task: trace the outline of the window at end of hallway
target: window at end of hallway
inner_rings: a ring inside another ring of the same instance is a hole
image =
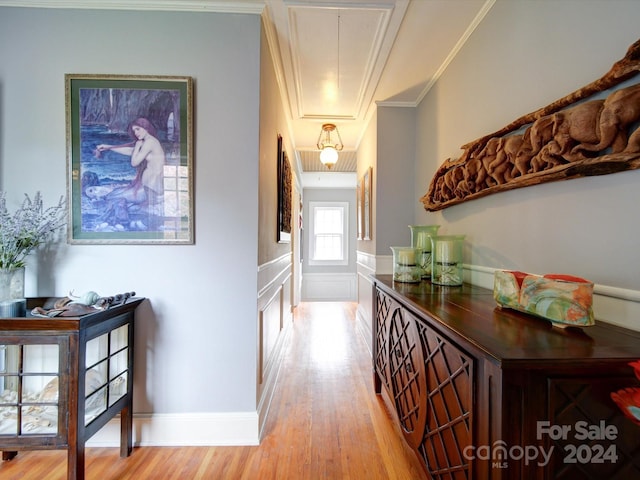
[[[311,230],[309,239],[310,243],[310,265],[348,265],[348,202],[310,202]]]

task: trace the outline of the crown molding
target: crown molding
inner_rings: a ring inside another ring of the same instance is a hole
[[[60,8],[73,9],[143,10],[150,11],[175,11],[252,14],[261,14],[265,6],[265,0],[94,0],[12,0],[0,0],[0,7]]]
[[[486,0],[482,7],[469,26],[431,79],[426,85],[416,101],[416,105],[420,104],[424,98],[444,72],[465,44],[471,35],[480,24],[484,18],[495,4],[496,0]]]

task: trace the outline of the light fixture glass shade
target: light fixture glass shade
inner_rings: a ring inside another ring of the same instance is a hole
[[[320,161],[329,168],[331,168],[337,162],[338,158],[338,153],[336,149],[330,146],[324,147],[320,153]]]
[[[320,160],[327,168],[331,169],[338,159],[338,151],[342,150],[344,146],[341,139],[340,134],[337,128],[334,124],[323,124],[320,134],[317,141],[317,146],[320,151]],[[332,133],[334,134],[334,138],[332,138]]]

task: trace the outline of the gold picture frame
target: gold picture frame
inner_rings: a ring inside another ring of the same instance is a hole
[[[68,239],[71,244],[194,244],[193,157],[193,82],[192,77],[66,74],[65,79],[69,216]]]

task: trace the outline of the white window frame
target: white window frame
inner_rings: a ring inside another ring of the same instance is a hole
[[[309,237],[309,250],[308,254],[309,260],[309,265],[325,265],[329,266],[348,265],[349,261],[349,202],[342,202],[334,201],[330,202],[324,201],[309,201],[310,228]],[[317,208],[341,208],[343,213],[342,246],[342,260],[318,260],[314,258],[316,236],[315,233],[315,213]]]

